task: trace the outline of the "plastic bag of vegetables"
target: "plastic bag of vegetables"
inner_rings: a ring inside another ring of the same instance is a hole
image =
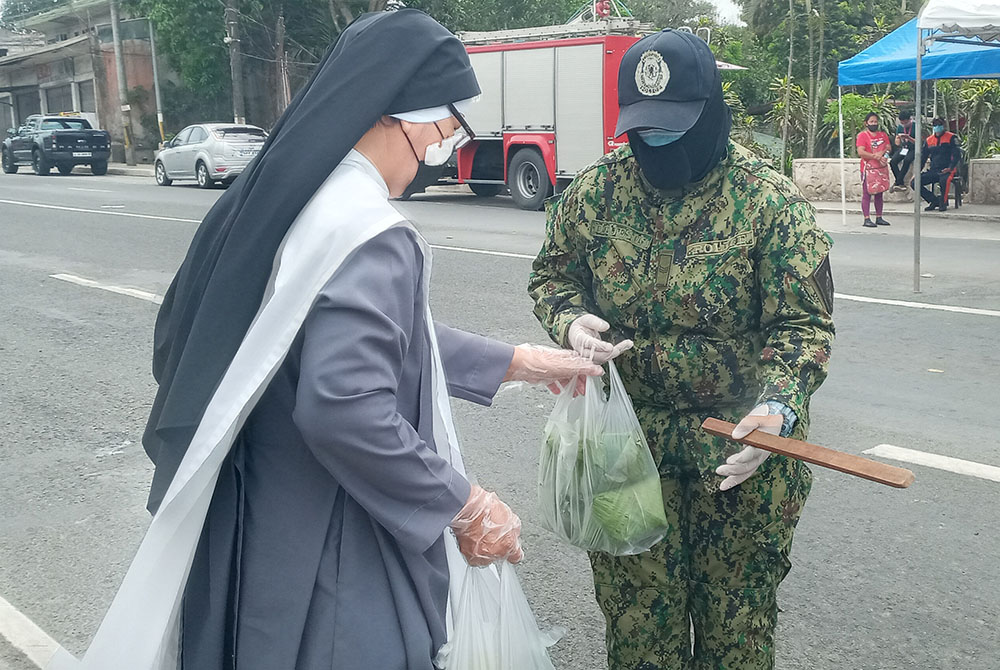
[[[610,392],[606,398],[600,384],[592,378],[587,379],[586,393],[575,397],[568,391],[561,394],[546,426],[539,466],[539,495],[543,525],[572,545],[588,550],[620,555],[642,553],[665,536],[667,527],[658,472],[642,430],[614,363],[610,363]]]

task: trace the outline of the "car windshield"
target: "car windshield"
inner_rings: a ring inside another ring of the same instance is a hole
[[[235,127],[230,127],[218,128],[213,131],[217,138],[225,140],[234,141],[262,142],[266,139],[267,135],[262,129],[253,127]]]
[[[41,125],[41,130],[85,130],[90,129],[89,122],[83,119],[45,119]]]

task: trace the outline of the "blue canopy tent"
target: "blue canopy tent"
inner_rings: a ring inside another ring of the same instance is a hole
[[[926,79],[977,78],[1000,78],[1000,0],[929,0],[918,16],[853,57],[838,64],[838,98],[842,97],[842,86],[909,81],[916,82],[915,136],[920,138],[921,116],[921,82]],[[920,291],[920,197],[914,197],[914,292]],[[846,188],[841,168],[843,219],[846,225]],[[917,142],[914,165],[921,166],[921,143]],[[840,136],[843,137],[842,103],[840,109]],[[844,155],[841,141],[841,158],[843,164]]]
[[[918,39],[918,19],[914,18],[855,56],[838,64],[838,85],[844,86],[916,81],[916,63]],[[993,42],[984,42],[980,37],[962,38],[962,43],[935,40],[927,48],[922,58],[922,79],[989,78],[1000,77],[1000,51]]]

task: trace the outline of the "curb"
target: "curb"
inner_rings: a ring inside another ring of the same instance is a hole
[[[967,221],[988,222],[1000,222],[1000,214],[966,213],[961,208],[957,209],[949,208],[948,212],[921,212],[921,218],[941,220],[952,219],[959,219]],[[912,209],[908,210],[890,209],[886,208],[884,214],[892,216],[909,216],[913,214]],[[816,206],[816,212],[827,214],[840,214],[842,210],[838,207]],[[859,203],[849,203],[848,215],[856,214],[860,207]]]
[[[145,165],[129,166],[122,164],[110,164],[108,168],[107,174],[114,175],[126,176],[147,177],[152,178],[154,175],[152,165],[147,166]]]

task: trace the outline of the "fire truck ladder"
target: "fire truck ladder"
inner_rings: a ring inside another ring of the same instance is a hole
[[[493,31],[473,32],[461,32],[457,35],[466,45],[477,45],[558,39],[606,35],[628,35],[641,36],[655,31],[652,25],[633,18],[610,18],[597,21],[586,21],[578,20],[574,17],[575,22],[560,25]]]

